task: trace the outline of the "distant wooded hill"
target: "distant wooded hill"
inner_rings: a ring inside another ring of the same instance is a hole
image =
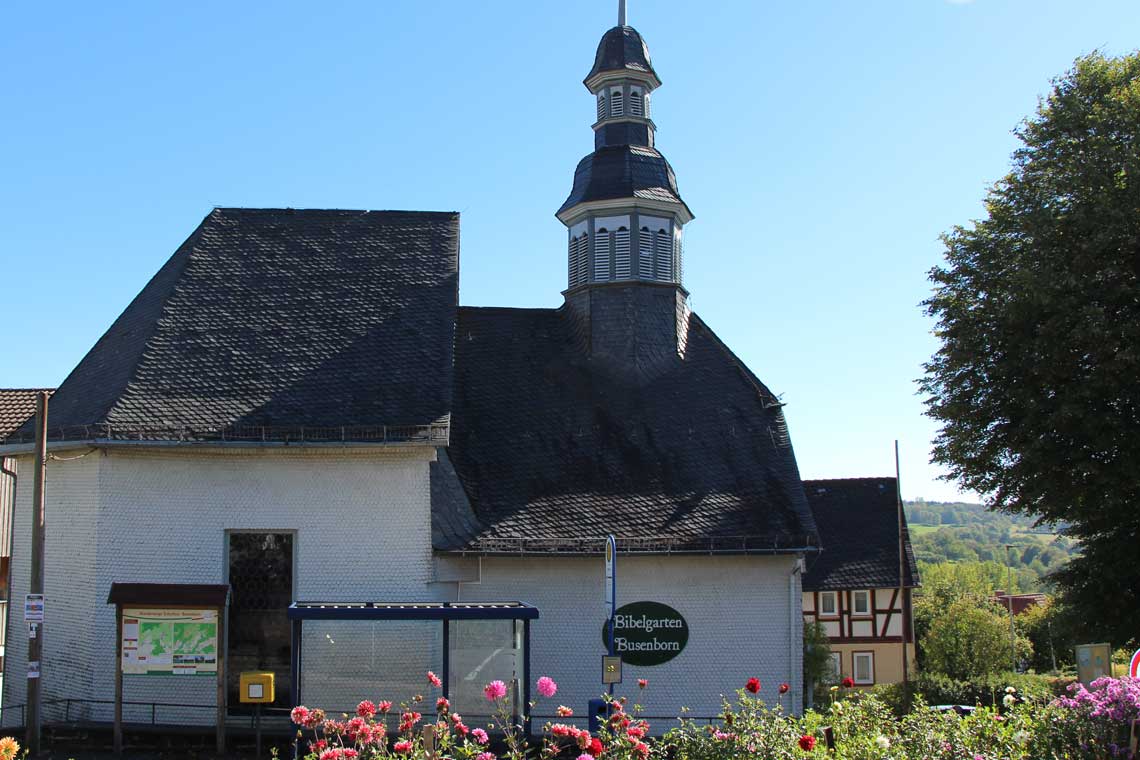
[[[904,503],[915,556],[920,563],[965,562],[994,562],[1004,567],[1007,563],[1006,544],[1013,544],[1009,558],[1013,568],[1015,590],[1020,592],[1049,590],[1042,578],[1066,562],[1068,558],[1079,550],[1076,542],[1057,534],[1063,526],[1034,526],[1034,520],[1023,516],[991,512],[979,504],[959,502],[932,502],[919,499]]]

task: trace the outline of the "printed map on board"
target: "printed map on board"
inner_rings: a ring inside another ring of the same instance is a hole
[[[127,674],[209,675],[217,673],[217,653],[218,619],[216,610],[156,609],[124,608],[121,636],[122,654],[122,673]]]

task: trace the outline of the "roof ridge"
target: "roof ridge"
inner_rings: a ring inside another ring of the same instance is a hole
[[[896,476],[860,476],[858,477],[828,478],[811,478],[802,480],[805,484],[809,483],[854,482],[897,481]]]

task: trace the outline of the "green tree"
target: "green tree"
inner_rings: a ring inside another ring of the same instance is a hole
[[[920,382],[929,414],[941,424],[933,455],[963,487],[986,494],[988,507],[1039,517],[1046,522],[1067,521],[1066,533],[1080,540],[1082,552],[1054,575],[1066,600],[1094,626],[1099,636],[1121,643],[1135,637],[1134,612],[1140,605],[1140,508],[1140,381],[1140,131],[1140,53],[1113,59],[1097,53],[1078,59],[1016,132],[1022,145],[1014,152],[1012,171],[988,192],[985,218],[944,235],[946,265],[932,269],[933,294],[924,304],[942,343]]]
[[[817,621],[812,623],[805,623],[803,630],[803,678],[805,703],[820,685],[835,683],[839,674],[834,673],[831,656],[830,643],[822,624]]]
[[[924,668],[961,681],[1012,670],[1009,622],[999,607],[989,603],[979,604],[972,600],[964,598],[955,602],[934,619],[922,640]],[[1032,647],[1024,636],[1015,636],[1016,653],[1019,661],[1028,659],[1032,654]]]

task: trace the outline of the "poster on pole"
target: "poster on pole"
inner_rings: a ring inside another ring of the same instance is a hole
[[[122,610],[121,648],[122,654],[121,666],[123,674],[144,675],[216,675],[218,667],[218,611],[210,609],[152,608],[126,608]]]

